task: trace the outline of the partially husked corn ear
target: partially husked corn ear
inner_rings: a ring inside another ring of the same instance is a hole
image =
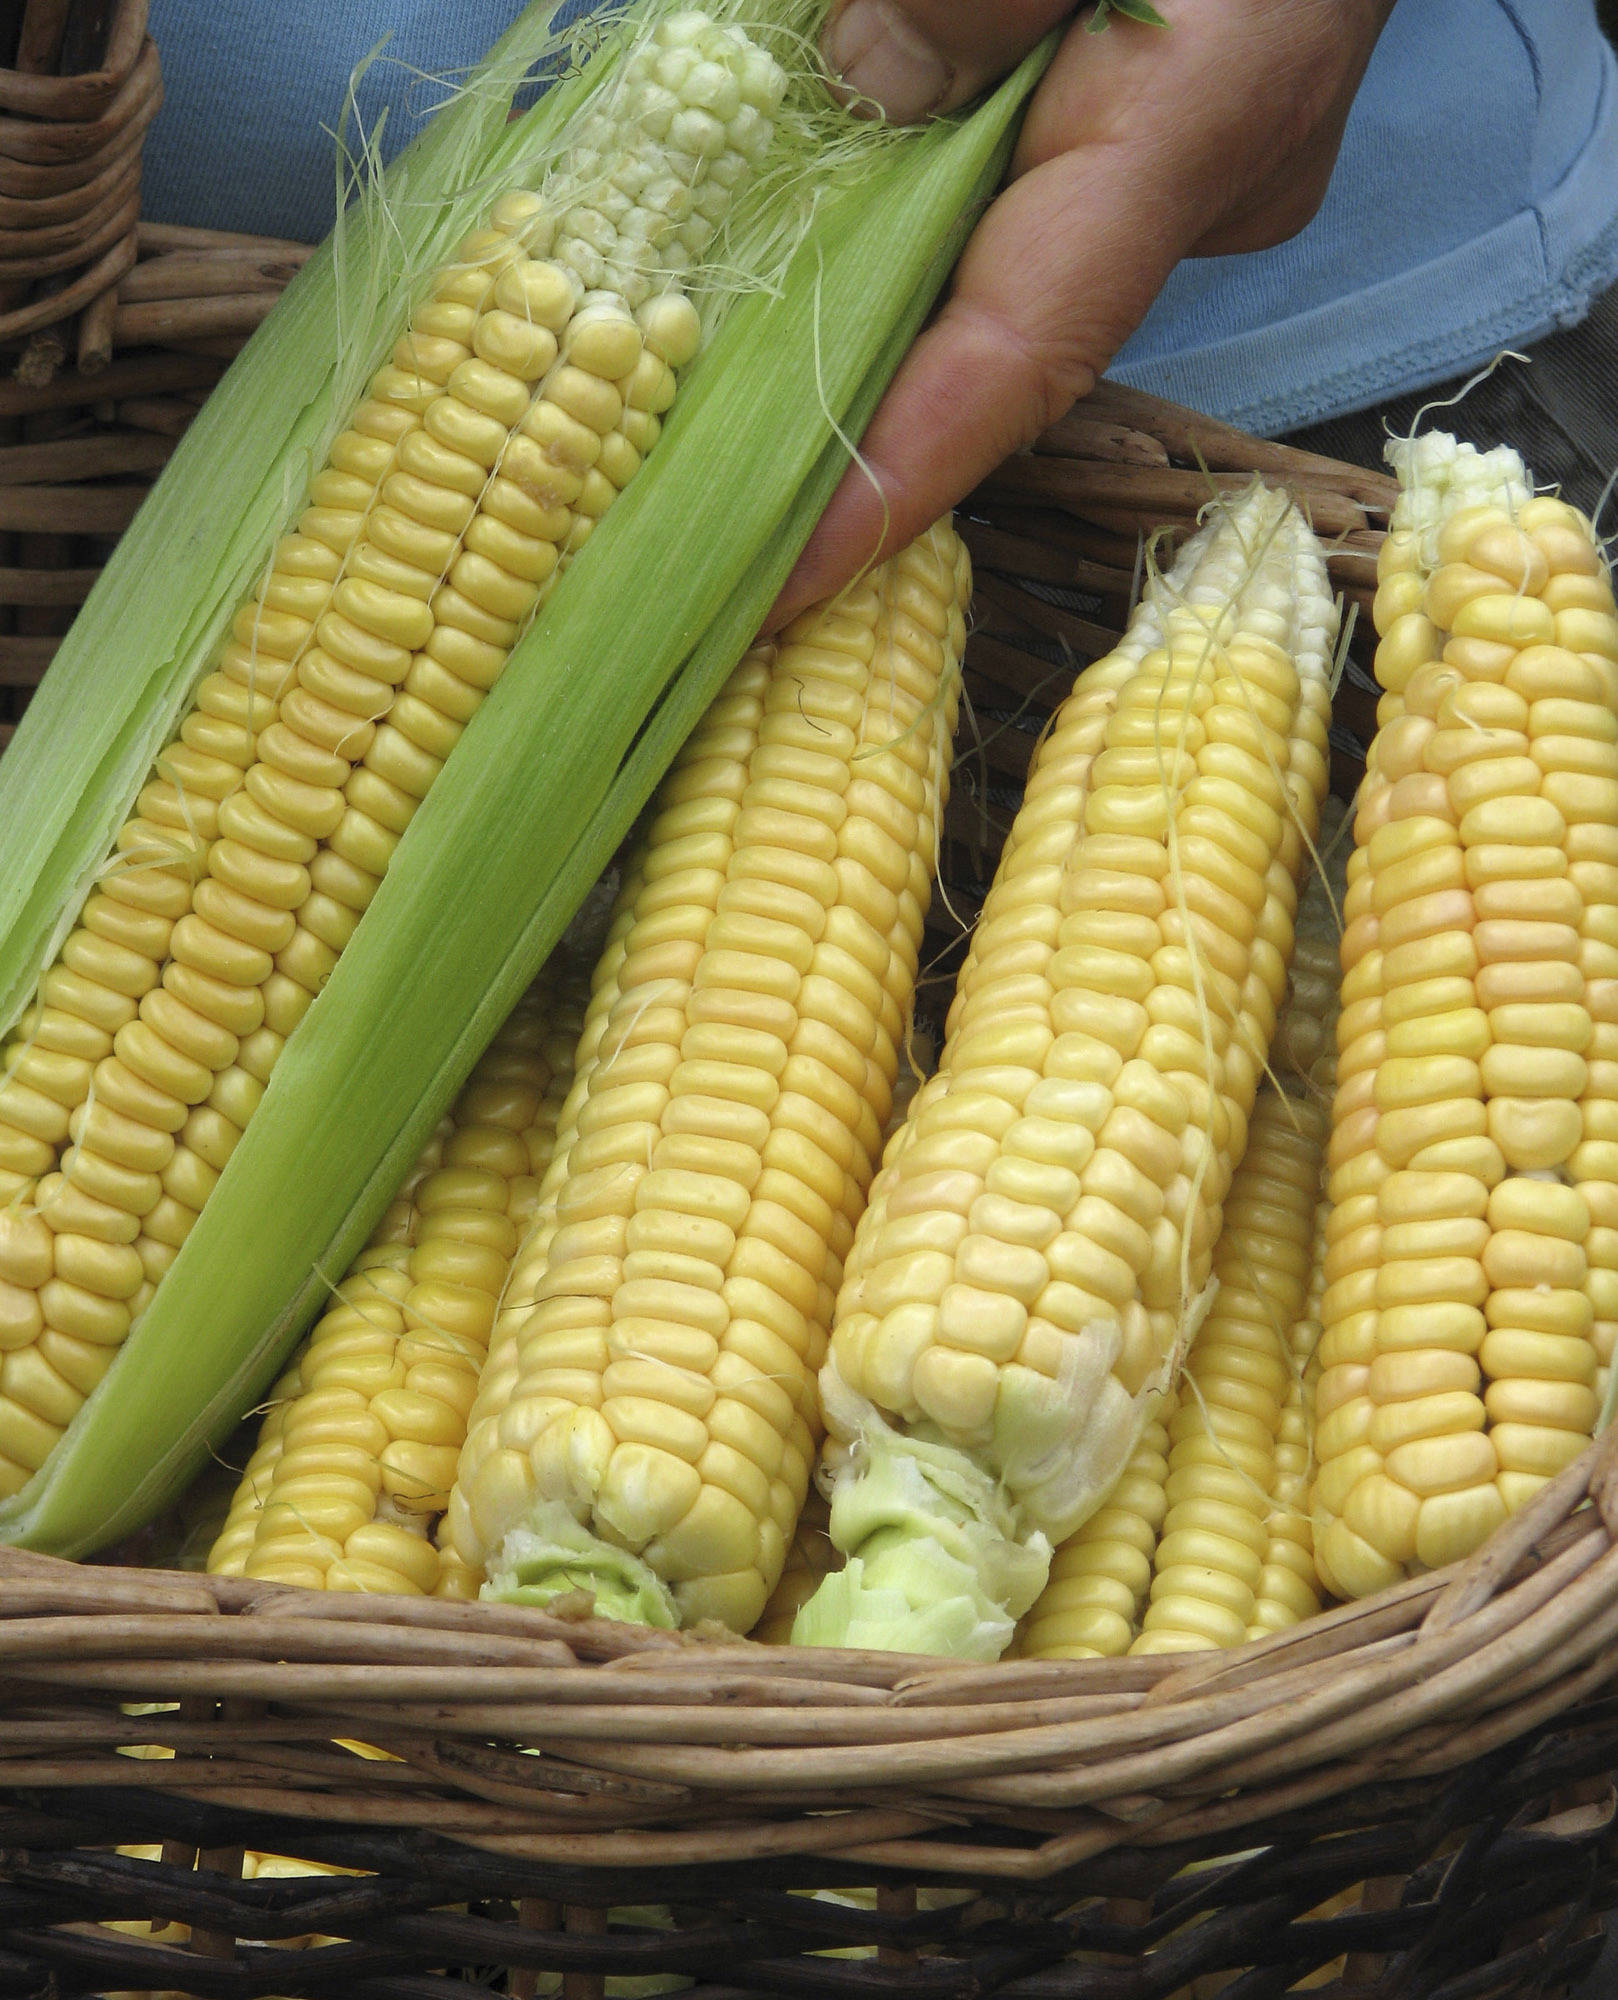
[[[811,1484],[785,1557],[782,1571],[759,1620],[748,1636],[757,1642],[774,1645],[788,1645],[795,1615],[823,1580],[841,1561],[830,1539],[828,1504]]]
[[[693,14],[668,16],[626,60],[617,87],[581,127],[578,148],[541,193],[506,193],[436,278],[309,488],[309,502],[236,615],[228,636],[31,1007],[0,1052],[0,1462],[0,1498],[18,1493],[40,1469],[174,1261],[263,1096],[279,1057],[363,916],[414,813],[555,580],[652,445],[701,330],[681,282],[707,250],[745,176],[767,151],[785,76],[741,31]]]
[[[1315,1212],[1326,1125],[1324,1107],[1265,1089],[1256,1102],[1247,1150],[1232,1182],[1214,1264],[1218,1295],[1192,1341],[1168,1426],[1167,1514],[1155,1554],[1150,1600],[1131,1652],[1154,1653],[1240,1645],[1255,1622],[1270,1547],[1283,1418],[1296,1380],[1292,1337],[1307,1305],[1315,1245]]]
[[[953,731],[970,575],[963,546],[944,522],[834,601],[747,656],[674,768],[630,880],[589,1012],[573,1099],[563,1112],[554,1230],[542,1229],[513,1278],[513,1298],[534,1303],[498,1343],[476,1405],[445,1532],[462,1575],[486,1572],[488,1594],[530,1601],[589,1587],[603,1610],[671,1625],[715,1617],[740,1633],[754,1626],[779,1575],[805,1491],[819,1424],[815,1383],[840,1270],[877,1158],[915,980]]]
[[[1438,434],[1389,445],[1404,491],[1379,559],[1377,675],[1385,691],[1358,806],[1348,900],[1330,1188],[1332,1199],[1317,1414],[1314,1526],[1320,1575],[1336,1594],[1354,1597],[1463,1556],[1582,1451],[1594,1430],[1618,1317],[1618,633],[1609,572],[1588,521],[1559,499],[1536,496],[1514,453],[1478,454]]]
[[[336,1299],[271,1395],[260,1437],[208,1562],[209,1570],[317,1588],[424,1595],[438,1585],[438,1557],[431,1531],[445,1507],[477,1380],[513,1260],[530,1228],[572,1069],[582,1010],[561,971],[541,976],[478,1063],[439,1134],[338,1290]]]
[[[755,633],[1008,157],[1019,111],[1051,54],[1045,42],[973,110],[899,133],[853,117],[829,95],[813,54],[824,0],[711,0],[706,17],[651,0],[580,29],[545,0],[529,0],[475,76],[354,202],[191,427],[76,621],[0,766],[0,809],[13,866],[0,871],[0,1035],[27,1006],[155,761],[171,740],[299,493],[425,286],[501,189],[576,187],[585,249],[637,273],[645,246],[619,228],[645,202],[651,234],[711,223],[689,190],[724,160],[751,86],[707,58],[706,36],[741,28],[763,54],[746,71],[788,77],[769,167],[740,186],[722,236],[689,251],[678,284],[702,310],[705,340],[659,445],[655,478],[636,477],[603,521],[580,489],[590,539],[512,650],[512,664],[411,817],[398,852],[275,1067],[264,1097],[274,1114],[252,1117],[130,1336],[21,1492],[0,1499],[0,1538],[74,1556],[132,1532],[160,1510],[253,1405],[371,1228],[383,1188],[405,1170]],[[670,149],[643,186],[608,185],[592,118],[624,113]],[[629,463],[612,435],[641,450],[626,416],[603,441],[595,470]],[[557,80],[525,111],[507,113],[535,65]],[[655,76],[631,88],[647,38],[659,39]],[[343,803],[391,833],[384,815],[345,786]],[[231,1105],[255,1094],[233,1079]]]
[[[865,1643],[996,1657],[1044,1583],[1052,1538],[1065,1539],[1107,1498],[1135,1447],[1154,1397],[1172,1381],[1203,1292],[1232,1157],[1238,1154],[1284,986],[1303,834],[1313,834],[1326,784],[1328,679],[1335,620],[1319,546],[1285,498],[1258,488],[1220,512],[1146,597],[1119,649],[1086,671],[1043,742],[956,992],[939,1071],[919,1092],[875,1187],[844,1279],[822,1389],[834,1466],[833,1537],[852,1558],[798,1619],[800,1643]]]

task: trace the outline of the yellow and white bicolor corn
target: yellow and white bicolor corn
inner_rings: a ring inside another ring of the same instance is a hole
[[[210,1571],[319,1588],[431,1595],[438,1583],[439,1559],[432,1532],[444,1510],[492,1328],[516,1255],[530,1232],[582,1026],[582,1002],[561,966],[542,975],[496,1037],[286,1375],[274,1387],[255,1448],[207,1562]]]
[[[807,1487],[820,1428],[816,1381],[842,1265],[877,1162],[911,1007],[948,776],[970,581],[966,552],[947,521],[743,661],[674,766],[627,880],[594,993],[532,1245],[519,1261],[479,1391],[447,1520],[446,1588],[533,1602],[587,1587],[602,1611],[670,1626],[714,1619],[743,1634],[756,1623],[780,1575]]]
[[[796,1639],[997,1657],[1045,1581],[1051,1550],[1106,1501],[1178,1366],[1201,1310],[1220,1214],[1284,991],[1299,861],[1327,786],[1326,737],[1335,617],[1319,545],[1285,498],[1258,488],[1216,512],[1167,577],[1154,579],[1118,650],[1085,671],[1045,737],[958,986],[938,1074],[920,1089],[874,1187],[845,1274],[821,1389],[831,1443],[833,1538],[850,1559],[799,1615]]]
[[[1318,1338],[1326,1208],[1322,1185],[1337,1006],[1337,962],[1346,857],[1351,848],[1341,806],[1328,797],[1298,913],[1293,957],[1270,1057],[1273,1076],[1255,1102],[1247,1149],[1232,1181],[1213,1265],[1219,1291],[1195,1335],[1178,1387],[1153,1414],[1120,1481],[1103,1506],[1055,1551],[1048,1583],[1021,1627],[1019,1653],[1027,1658],[1080,1658],[1236,1644],[1298,1621],[1320,1607],[1306,1495],[1314,1468],[1310,1384]]]
[[[905,136],[847,118],[807,68],[814,0],[716,0],[706,14],[646,0],[533,109],[508,122],[509,94],[535,60],[560,52],[539,4],[303,273],[187,436],[91,598],[0,768],[9,862],[0,886],[0,1537],[74,1554],[150,1518],[261,1390],[376,1216],[756,629],[1001,161],[1038,56],[975,117]],[[657,478],[630,480],[656,442]]]
[[[1608,568],[1586,518],[1558,498],[1535,495],[1519,459],[1434,434],[1388,447],[1404,489],[1379,561],[1377,675],[1385,691],[1357,812],[1347,903],[1317,1420],[1314,1531],[1321,1576],[1336,1594],[1353,1597],[1462,1556],[1582,1451],[1596,1426],[1618,1321],[1618,631]]]
[[[629,56],[612,104],[586,119],[580,154],[546,192],[503,195],[432,285],[310,486],[310,500],[238,614],[184,721],[116,839],[116,853],[0,1055],[0,1271],[6,1284],[0,1365],[0,1494],[19,1493],[45,1460],[172,1264],[267,1088],[282,1048],[329,977],[418,807],[544,596],[654,442],[701,327],[680,281],[723,223],[736,186],[768,148],[785,74],[738,32],[676,16]],[[669,173],[655,127],[692,160],[685,174]]]

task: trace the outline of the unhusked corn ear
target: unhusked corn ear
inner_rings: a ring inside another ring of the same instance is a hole
[[[256,1448],[208,1561],[210,1571],[327,1589],[431,1594],[440,1580],[432,1528],[444,1509],[488,1339],[514,1258],[530,1226],[568,1084],[582,1011],[562,967],[542,978],[513,1012],[471,1075],[446,1122],[338,1290],[338,1296],[273,1392]]]
[[[513,1299],[534,1302],[498,1343],[476,1406],[445,1531],[463,1572],[487,1571],[489,1594],[541,1599],[585,1583],[604,1610],[669,1623],[715,1618],[744,1633],[755,1624],[778,1577],[805,1491],[819,1422],[814,1384],[842,1262],[876,1162],[917,968],[953,728],[970,572],[963,547],[945,522],[837,599],[746,656],[667,779],[590,1005],[574,1098],[562,1115],[566,1156],[553,1222],[514,1276]]]
[[[1132,1652],[1153,1653],[1240,1645],[1254,1622],[1271,1538],[1270,1516],[1283,1416],[1295,1380],[1291,1338],[1307,1303],[1315,1236],[1315,1207],[1326,1124],[1324,1109],[1308,1101],[1290,1102],[1268,1088],[1257,1099],[1246,1153],[1232,1183],[1214,1264],[1218,1293],[1190,1348],[1168,1428],[1167,1514],[1155,1556],[1150,1602]]]
[[[782,1572],[756,1625],[748,1636],[760,1643],[783,1646],[790,1641],[793,1618],[824,1577],[837,1567],[840,1558],[830,1538],[828,1505],[812,1484],[785,1556]]]
[[[956,993],[938,1074],[920,1089],[877,1182],[844,1278],[822,1387],[834,1470],[833,1537],[852,1559],[799,1617],[800,1642],[877,1644],[996,1657],[1044,1583],[1051,1539],[1068,1536],[1107,1498],[1135,1447],[1153,1397],[1171,1382],[1204,1290],[1232,1157],[1238,1156],[1285,982],[1299,858],[1324,796],[1333,612],[1318,544],[1285,498],[1258,487],[1219,513],[1145,599],[1119,649],[1084,672],[1042,744]]]
[[[649,449],[701,330],[682,283],[722,225],[738,187],[768,148],[785,75],[740,33],[691,13],[666,20],[625,60],[622,81],[584,124],[576,152],[543,190],[504,193],[439,274],[310,485],[309,502],[236,615],[227,639],[29,1010],[0,1053],[0,1195],[10,1219],[0,1237],[0,1499],[18,1493],[41,1468],[175,1259],[261,1100],[280,1055],[361,920],[415,811],[557,577]],[[678,130],[696,147],[670,181],[667,133]]]
[[[1618,628],[1608,571],[1588,521],[1562,500],[1532,494],[1521,461],[1433,435],[1388,446],[1404,490],[1379,558],[1377,675],[1385,691],[1357,810],[1343,949],[1344,982],[1331,1161],[1332,1202],[1317,1409],[1314,1529],[1320,1575],[1336,1594],[1353,1597],[1462,1556],[1586,1447],[1600,1411],[1598,1383],[1618,1319]]]

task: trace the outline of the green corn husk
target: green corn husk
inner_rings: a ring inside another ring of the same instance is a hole
[[[481,1051],[532,977],[756,629],[847,462],[848,449],[908,346],[1005,163],[1020,108],[1050,55],[1044,45],[974,115],[875,143],[860,174],[844,174],[824,193],[780,283],[740,290],[689,374],[648,473],[626,490],[537,618],[414,819],[388,874],[326,987],[284,1050],[262,1104],[155,1298],[39,1475],[0,1511],[0,1542],[76,1556],[131,1531],[164,1507],[260,1393],[363,1239]],[[409,274],[441,261],[492,196],[556,136],[611,54],[507,126],[509,87],[547,46],[548,0],[519,19],[482,73],[390,173],[386,202],[361,213],[304,271],[193,426],[76,623],[0,770],[0,823],[15,831],[0,906],[0,1028],[24,1006],[231,614],[409,303]],[[721,0],[712,14],[813,33],[818,0]],[[801,178],[786,188],[778,233],[809,193]],[[243,463],[267,468],[246,494],[231,495]]]

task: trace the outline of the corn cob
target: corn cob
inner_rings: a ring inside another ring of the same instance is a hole
[[[1284,987],[1303,831],[1312,834],[1326,783],[1325,740],[1333,611],[1314,538],[1282,499],[1256,488],[1194,539],[1170,578],[1150,592],[1118,650],[1085,672],[1043,744],[957,990],[939,1074],[921,1089],[870,1200],[841,1293],[821,1394],[837,1457],[832,1536],[852,1559],[798,1618],[799,1642],[865,1643],[996,1656],[1045,1581],[1052,1535],[1066,1537],[1103,1502],[1129,1460],[1153,1399],[1172,1379],[1206,1285],[1218,1214]]]
[[[439,1579],[431,1528],[445,1506],[486,1346],[511,1263],[530,1225],[571,1071],[579,1021],[560,968],[532,988],[480,1061],[437,1140],[338,1291],[337,1298],[272,1394],[260,1438],[208,1561],[209,1570],[326,1589],[432,1593]]]
[[[1308,1498],[1315,1462],[1312,1421],[1314,1380],[1318,1372],[1321,1300],[1324,1293],[1327,1207],[1324,1189],[1324,1145],[1317,1145],[1317,1175],[1309,1253],[1309,1282],[1303,1309],[1292,1325],[1288,1342],[1290,1378],[1275,1445],[1275,1470],[1264,1520],[1266,1542],[1247,1639],[1258,1639],[1315,1615],[1321,1607],[1321,1587],[1315,1562]]]
[[[1270,1498],[1274,1490],[1282,1417],[1294,1379],[1290,1336],[1304,1313],[1309,1288],[1316,1199],[1325,1121],[1319,1108],[1265,1090],[1256,1103],[1247,1153],[1234,1178],[1214,1263],[1219,1292],[1191,1347],[1168,1432],[1167,1515],[1155,1555],[1151,1600],[1132,1652],[1152,1653],[1241,1644],[1256,1616],[1260,1581],[1270,1551]]]
[[[1245,1552],[1232,1558],[1245,1571],[1249,1549],[1260,1561],[1253,1613],[1245,1637],[1280,1628],[1318,1608],[1306,1496],[1313,1460],[1304,1387],[1318,1338],[1324,1227],[1322,1130],[1311,1100],[1295,1115],[1268,1090],[1255,1106],[1253,1139],[1237,1175],[1216,1254],[1216,1272],[1258,1305],[1241,1209],[1264,1194],[1262,1127],[1268,1125],[1289,1153],[1294,1139],[1306,1136],[1308,1158],[1288,1161],[1279,1205],[1288,1221],[1294,1167],[1310,1188],[1308,1291],[1302,1310],[1276,1330],[1285,1392],[1273,1441],[1273,1477],[1265,1500],[1241,1479],[1227,1482]],[[1055,1552],[1048,1584],[1023,1624],[1019,1651],[1028,1658],[1117,1656],[1138,1638],[1169,1502],[1169,1429],[1154,1417],[1109,1501]],[[1336,959],[1346,842],[1336,840],[1345,823],[1341,806],[1327,798],[1318,839],[1324,870],[1311,872],[1300,900],[1295,948],[1271,1058],[1276,1072],[1329,1096],[1337,1005]],[[1176,1399],[1177,1500],[1208,1501],[1192,1463],[1217,1431],[1216,1397],[1203,1390],[1200,1352],[1216,1346],[1234,1303],[1223,1289],[1198,1336]],[[1273,1284],[1261,1288],[1269,1306],[1247,1336],[1265,1345],[1273,1311],[1290,1312],[1291,1300],[1272,1300]],[[1216,1452],[1220,1479],[1233,1468]],[[1261,1234],[1258,1262],[1270,1262]],[[1182,1510],[1179,1526],[1196,1526]]]
[[[814,1388],[838,1273],[878,1155],[918,961],[953,726],[969,575],[963,547],[943,523],[869,578],[743,661],[666,784],[591,1004],[573,1099],[564,1112],[553,1230],[541,1229],[512,1283],[524,1317],[501,1338],[478,1399],[445,1529],[462,1572],[486,1572],[491,1593],[539,1599],[584,1583],[604,1608],[668,1624],[713,1617],[744,1633],[755,1624],[779,1575],[806,1487],[818,1424]]]
[[[0,1264],[10,1310],[0,1382],[0,1495],[17,1492],[40,1467],[172,1263],[259,1101],[283,1046],[329,975],[417,807],[575,542],[574,525],[601,513],[651,444],[700,329],[677,276],[702,254],[744,173],[767,149],[785,77],[739,34],[694,35],[671,23],[629,60],[624,89],[636,101],[684,54],[686,101],[670,97],[670,140],[694,157],[690,186],[652,178],[659,155],[647,116],[590,121],[571,188],[503,196],[437,279],[309,490],[312,499],[249,600],[116,845],[122,864],[105,874],[0,1058],[0,1194],[10,1205]],[[620,192],[617,227],[603,224],[601,183]],[[696,100],[719,99],[727,125]]]
[[[1350,876],[1330,1183],[1332,1203],[1317,1411],[1316,1547],[1321,1576],[1338,1595],[1355,1596],[1464,1555],[1583,1449],[1598,1420],[1597,1382],[1618,1322],[1618,1004],[1618,632],[1610,581],[1588,521],[1559,499],[1534,497],[1519,460],[1435,435],[1389,445],[1405,488],[1379,561],[1377,674],[1385,691],[1356,816],[1357,856]]]
[[[500,558],[437,518],[417,525],[457,537],[449,602],[471,604],[464,661],[439,660],[386,563],[364,576],[291,570],[292,610],[250,596],[240,645],[254,662],[247,702],[211,719],[239,732],[236,801],[255,826],[285,805],[337,812],[318,884],[298,826],[241,891],[212,872],[226,841],[154,818],[168,851],[117,861],[119,877],[198,873],[253,902],[268,881],[304,907],[271,907],[248,938],[209,944],[229,898],[134,910],[148,944],[164,924],[189,986],[200,1055],[164,1073],[205,1091],[196,1105],[171,1089],[169,1110],[88,1194],[125,1217],[57,1274],[54,1229],[20,1247],[6,1297],[8,1345],[31,1346],[42,1280],[104,1338],[58,1351],[58,1381],[29,1363],[28,1395],[46,1394],[48,1413],[15,1403],[24,1490],[0,1502],[0,1535],[74,1554],[150,1519],[264,1387],[324,1288],[319,1270],[344,1269],[374,1220],[378,1191],[406,1167],[740,653],[838,476],[847,451],[942,280],[1045,56],[1034,57],[975,115],[904,136],[875,132],[833,106],[802,55],[816,0],[773,0],[747,74],[795,63],[780,164],[740,194],[721,252],[671,248],[665,275],[702,301],[711,336],[657,481],[638,481],[597,536],[600,484],[581,484],[551,575],[589,534],[589,549],[542,606],[487,714],[466,723],[480,751],[450,758],[417,811],[412,785],[436,769],[444,734],[393,691],[431,706],[443,666],[479,695],[475,666],[521,616],[475,596]],[[734,46],[734,30],[648,0],[534,108],[508,123],[509,92],[534,59],[562,53],[536,0],[478,79],[390,171],[385,195],[344,212],[344,255],[317,255],[180,450],[79,621],[0,769],[0,817],[20,831],[12,868],[0,876],[0,1033],[13,1024],[41,974],[83,997],[86,974],[51,963],[143,780],[175,733],[233,618],[311,464],[322,465],[356,379],[385,360],[410,300],[498,187],[531,187],[575,205],[582,284],[655,268],[658,237],[715,222],[697,178],[725,161],[725,122],[684,88],[729,113],[724,65],[706,60],[707,35]],[[315,769],[300,763],[258,697],[290,668],[308,589],[340,585],[347,608],[314,620],[319,652],[380,604],[410,627],[351,640],[391,707],[342,710],[343,674],[303,691],[349,717]],[[83,924],[107,1019],[54,1050],[43,1018],[24,1026],[24,1045],[94,1074],[150,995],[156,960]],[[592,136],[597,112],[645,119],[674,146],[648,182],[611,186]],[[357,516],[355,485],[397,474],[376,459],[431,431],[426,412],[404,407],[409,433],[371,437],[354,424],[357,471],[334,465],[316,507]],[[98,1085],[45,1145],[74,1169],[129,1118]],[[610,488],[637,429],[622,418],[597,437],[595,468]],[[410,367],[427,388],[455,330],[421,328]],[[224,805],[183,770],[153,809]],[[478,422],[432,444],[477,464],[491,434]],[[106,1387],[61,1426],[135,1317]],[[405,819],[408,864],[367,887]],[[243,1126],[273,1059],[272,1118]],[[6,1171],[33,1183],[48,1163],[26,1146]],[[242,1031],[192,1004],[220,987]],[[277,1040],[309,995],[322,987],[286,1055]],[[656,76],[634,87],[648,35],[657,46]],[[389,724],[354,755],[351,724]],[[215,736],[182,747],[226,764]],[[645,205],[647,242],[618,226]],[[110,1299],[80,1282],[93,1274],[128,1296]],[[737,424],[737,384],[761,420]],[[716,16],[734,21],[744,0],[712,0]]]

